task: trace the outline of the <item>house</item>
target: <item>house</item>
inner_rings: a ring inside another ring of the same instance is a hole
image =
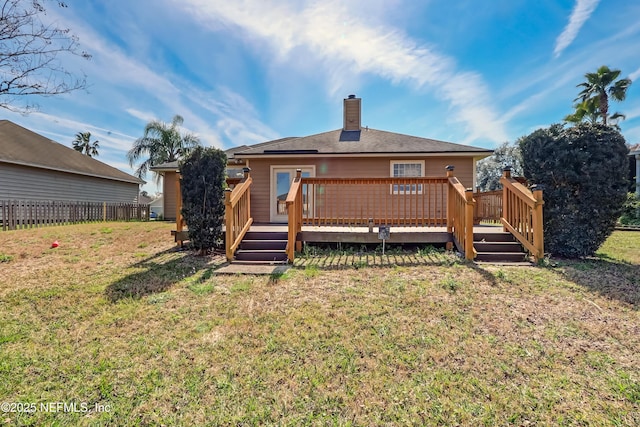
[[[493,227],[494,237],[476,233],[474,229],[475,205],[474,193],[477,161],[492,154],[492,150],[403,134],[362,126],[362,100],[353,94],[343,100],[343,128],[308,136],[285,138],[227,150],[228,168],[235,176],[243,166],[243,178],[225,194],[225,244],[229,261],[262,262],[292,261],[302,242],[335,242],[378,243],[382,237],[396,243],[445,243],[449,246],[455,245],[469,259],[475,259],[484,250],[495,252],[483,259],[493,259],[496,252],[502,261],[523,260],[522,245],[538,260],[544,255],[542,228],[542,190],[530,191],[506,170],[502,179],[504,193],[495,199],[500,206],[502,227]],[[186,239],[182,219],[179,214],[174,234],[179,244]],[[173,184],[166,186],[175,188],[177,210],[181,203],[180,189],[175,178]],[[165,170],[178,177],[177,164]]]
[[[31,200],[133,203],[137,201],[140,186],[144,181],[68,147],[58,143],[7,120],[0,120],[0,200]]]
[[[381,178],[444,177],[446,165],[455,165],[456,176],[465,187],[475,188],[476,168],[477,161],[492,154],[492,150],[396,133],[362,126],[361,99],[351,95],[344,101],[343,128],[304,137],[288,138],[230,150],[229,163],[237,162],[250,168],[253,181],[251,201],[252,215],[255,223],[287,223],[287,217],[284,203],[297,169],[301,169],[302,177],[317,178]]]
[[[150,217],[156,219],[164,219],[164,196],[160,195],[150,202],[149,206],[150,212]]]

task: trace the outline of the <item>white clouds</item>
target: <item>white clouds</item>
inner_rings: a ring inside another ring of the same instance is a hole
[[[559,57],[562,52],[573,42],[581,28],[590,17],[596,8],[600,0],[577,0],[570,16],[569,21],[563,31],[556,40],[556,43],[554,51],[554,56]]]
[[[631,73],[628,78],[632,80],[633,81],[637,80],[640,75],[640,68],[638,68],[638,69]]]
[[[222,22],[229,28],[240,28],[239,35],[256,44],[257,51],[268,45],[270,53],[269,58],[294,63],[301,61],[316,64],[316,68],[320,68],[323,82],[332,93],[346,90],[354,73],[378,75],[396,84],[408,83],[419,89],[428,88],[450,105],[452,120],[466,125],[468,137],[465,142],[480,139],[502,142],[507,139],[503,124],[487,100],[491,98],[490,93],[479,74],[458,71],[452,59],[437,52],[428,46],[411,39],[402,32],[383,23],[384,16],[371,18],[362,5],[336,0],[305,2],[302,7],[299,2],[279,2],[276,6],[271,2],[251,0],[225,1],[187,0],[178,2],[177,6],[186,6],[202,24],[214,31],[220,30]],[[345,74],[339,70],[350,70]]]

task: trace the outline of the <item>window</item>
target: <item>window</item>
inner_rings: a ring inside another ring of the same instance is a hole
[[[391,176],[395,178],[401,178],[424,177],[424,161],[391,161]],[[422,194],[423,189],[421,184],[392,184],[392,194]]]

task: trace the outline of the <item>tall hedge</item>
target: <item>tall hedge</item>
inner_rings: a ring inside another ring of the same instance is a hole
[[[540,129],[520,139],[524,174],[530,183],[542,184],[544,188],[544,222],[545,250],[553,255],[573,258],[593,255],[612,232],[626,198],[627,186],[628,149],[623,136],[614,128],[599,124],[582,123],[566,129],[561,125],[554,125],[546,129]]]
[[[219,245],[221,241],[224,210],[225,171],[227,159],[225,153],[218,149],[197,147],[190,155],[181,162],[180,169],[182,177],[181,188],[183,204],[182,213],[188,227],[189,239],[192,247],[203,253]]]

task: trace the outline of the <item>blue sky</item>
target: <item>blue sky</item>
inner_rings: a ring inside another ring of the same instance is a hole
[[[66,67],[86,73],[89,89],[55,97],[32,99],[39,104],[39,111],[25,116],[2,109],[1,116],[68,146],[78,131],[90,131],[100,142],[100,160],[131,173],[125,154],[151,118],[170,122],[175,113],[183,116],[185,130],[198,134],[204,145],[226,148],[289,136],[302,136],[339,128],[342,124],[342,99],[353,93],[363,100],[363,126],[490,148],[559,121],[570,112],[584,74],[605,65],[622,70],[622,75],[638,81],[629,88],[626,101],[610,108],[628,115],[621,126],[628,143],[640,143],[640,2],[625,0],[421,0],[281,0],[277,1],[257,0],[67,0],[68,8],[49,7],[48,18],[71,28],[79,37],[82,48],[94,55],[90,62],[66,57]],[[150,174],[144,190],[157,191]]]

